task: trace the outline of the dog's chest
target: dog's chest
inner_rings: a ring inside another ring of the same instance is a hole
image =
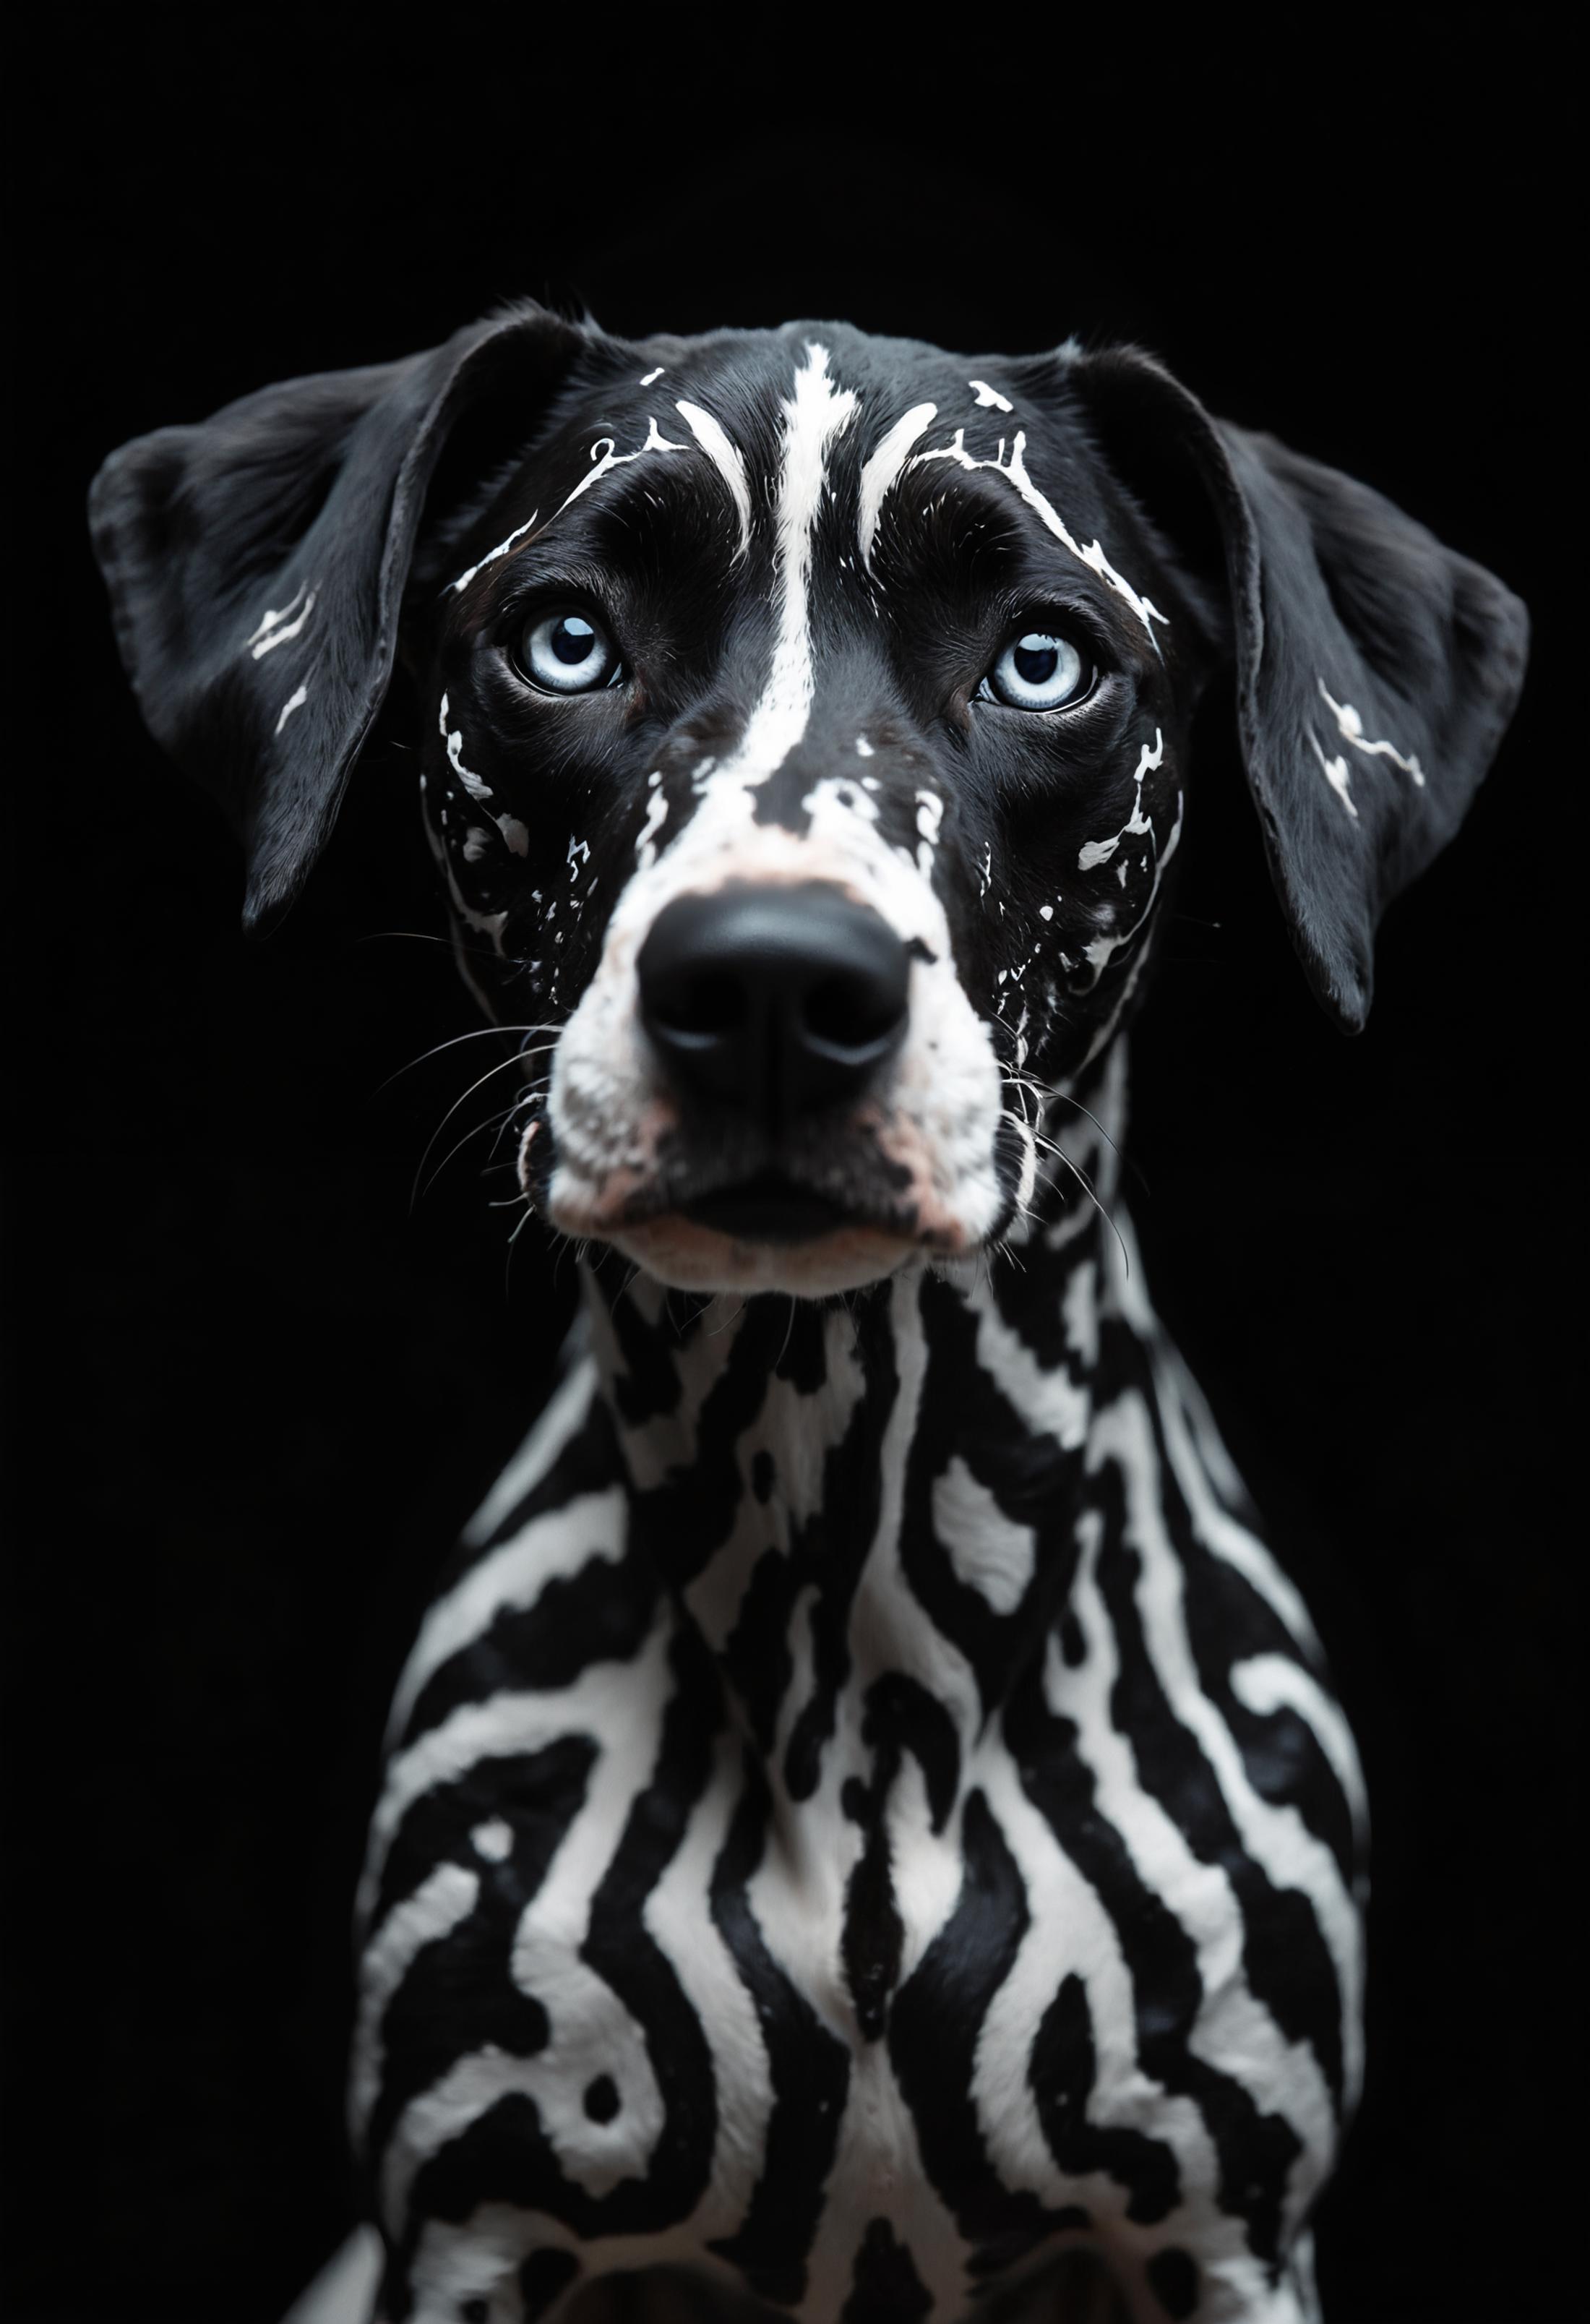
[[[1351,1886],[1350,1745],[1284,1617],[1295,1610],[1263,1550],[1218,1501],[1172,1375],[1096,1398],[1064,1519],[1066,1588],[1043,1609],[1012,1587],[1062,1542],[989,1489],[912,1490],[912,1462],[945,1475],[950,1455],[923,1425],[889,1436],[913,1381],[903,1360],[862,1559],[841,1591],[823,1591],[825,1534],[802,1520],[761,1539],[780,1509],[756,1424],[715,1434],[709,1388],[694,1435],[731,1480],[716,1536],[740,1580],[697,1558],[668,1479],[638,1488],[590,1378],[572,1379],[501,1495],[489,1543],[431,1611],[399,1701],[404,1727],[374,1828],[354,2099],[393,2241],[414,2288],[473,2297],[510,2279],[541,2243],[581,2267],[702,2264],[786,2312],[832,2318],[876,2281],[880,2315],[945,2315],[1079,2236],[1120,2258],[1186,2246],[1261,2271],[1326,2168],[1356,2065],[1357,1927]],[[964,1614],[972,1591],[1026,1646],[999,1702],[983,1706]],[[873,1389],[850,1380],[826,1426],[854,1429]],[[664,1580],[659,1528],[672,1522],[680,1572]]]
[[[806,2318],[833,2318],[870,2274],[954,2316],[985,2278],[1025,2264],[1067,2229],[1105,2234],[1131,2200],[1152,2210],[1199,2161],[1149,2137],[1056,2156],[1069,2122],[1127,2123],[1156,2110],[1135,2057],[1130,1974],[1113,1932],[997,1730],[968,1762],[966,1783],[939,1829],[917,1769],[906,1761],[878,1829],[869,1830],[841,1773],[801,1803],[769,1799],[733,1726],[682,1718],[664,1683],[670,1622],[662,1619],[628,1692],[639,1746],[594,1777],[537,1893],[513,1901],[510,1983],[539,2011],[538,2046],[501,2078],[533,2105],[517,2113],[521,2187],[556,2217],[632,2221],[636,2258],[704,2266]],[[598,1829],[636,1835],[666,1822],[676,1843],[646,1895],[624,1901],[610,1852],[593,1886]],[[655,1774],[689,1725],[711,1770],[686,1812],[657,1794]],[[673,2218],[642,2192],[689,2183],[694,2196]],[[502,1963],[482,1955],[479,1982],[501,1980]],[[834,1758],[841,1767],[849,1706],[841,1705]],[[511,1858],[492,1869],[512,1887]]]

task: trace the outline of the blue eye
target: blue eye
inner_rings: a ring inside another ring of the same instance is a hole
[[[541,690],[565,695],[593,691],[614,682],[620,673],[620,661],[615,647],[602,630],[584,614],[566,610],[533,617],[524,632],[519,659],[522,673]]]
[[[1063,707],[1080,700],[1092,689],[1095,673],[1088,659],[1071,640],[1053,631],[1032,630],[1007,644],[979,688],[980,696],[1025,710],[1043,711]]]

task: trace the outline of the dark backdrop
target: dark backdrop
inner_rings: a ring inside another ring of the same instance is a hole
[[[1321,2227],[1323,2282],[1336,2324],[1566,2316],[1580,2255],[1566,2102],[1581,2070],[1563,1869],[1571,1859],[1569,1587],[1581,1536],[1558,1511],[1565,1443],[1581,1462],[1571,1277],[1581,1209],[1560,1089],[1578,1075],[1562,996],[1582,926],[1581,581],[1565,559],[1563,333],[1573,294],[1554,90],[1567,69],[1530,11],[1272,14],[1267,36],[1119,8],[1109,28],[989,12],[860,35],[853,13],[620,18],[178,10],[55,15],[11,78],[22,251],[10,574],[8,1182],[7,2314],[43,2323],[265,2324],[326,2253],[351,2215],[340,2126],[348,1906],[383,1699],[439,1554],[530,1415],[571,1286],[507,1222],[470,1147],[410,1213],[416,1160],[476,1052],[446,1052],[381,1092],[385,1075],[473,1020],[435,934],[409,770],[378,748],[304,904],[266,945],[243,945],[233,844],[145,739],[120,678],[80,513],[89,474],[115,443],[286,375],[405,354],[517,292],[584,299],[609,327],[639,332],[825,315],[985,351],[1125,334],[1157,348],[1212,406],[1370,480],[1522,592],[1537,618],[1534,675],[1503,756],[1457,843],[1384,927],[1375,1017],[1356,1044],[1326,1028],[1290,958],[1232,757],[1214,733],[1169,955],[1137,1044],[1135,1204],[1156,1287],[1321,1618],[1368,1760],[1377,1835],[1368,2097]]]

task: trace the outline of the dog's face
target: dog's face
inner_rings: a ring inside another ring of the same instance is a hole
[[[523,1032],[532,1086],[518,1119],[521,1182],[557,1230],[616,1245],[664,1281],[695,1287],[832,1292],[883,1276],[913,1256],[962,1257],[1003,1236],[1028,1208],[1042,1166],[1041,1095],[1079,1073],[1113,1036],[1140,979],[1183,825],[1186,729],[1212,642],[1192,589],[1098,452],[1048,363],[979,367],[917,346],[800,327],[687,343],[572,386],[543,441],[446,545],[447,578],[419,612],[426,819],[455,915],[464,970],[495,1016]]]
[[[971,1255],[1021,1228],[1047,1159],[1041,1106],[1101,1056],[1141,985],[1184,825],[1190,712],[1212,662],[1230,654],[1241,758],[1282,909],[1316,996],[1344,1030],[1365,1022],[1378,916],[1454,835],[1522,683],[1528,620],[1503,585],[1355,481],[1212,416],[1152,358],[1127,348],[973,361],[831,325],[629,344],[523,305],[394,364],[280,383],[213,416],[124,445],[95,479],[90,512],[124,659],[156,737],[224,802],[245,844],[250,927],[290,902],[324,844],[389,685],[398,648],[419,686],[425,808],[471,983],[527,1052],[518,1150],[524,1189],[559,1230],[616,1245],[669,1284],[828,1294],[924,1259]]]

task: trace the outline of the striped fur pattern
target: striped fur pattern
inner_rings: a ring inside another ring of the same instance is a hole
[[[725,2303],[813,2319],[1083,2315],[1071,2252],[1100,2254],[1132,2319],[1312,2316],[1306,2226],[1361,2074],[1363,1795],[1355,1755],[1304,1609],[1267,1552],[1199,1395],[1147,1305],[1106,1145],[1080,1113],[1067,1140],[1121,1232],[1079,1191],[1004,1258],[960,1279],[919,1266],[848,1302],[692,1297],[603,1268],[587,1277],[586,1325],[547,1413],[479,1516],[402,1677],[365,1879],[354,2116],[391,2250],[383,2311],[397,2318],[551,2317],[608,2270],[697,2270]],[[1119,1129],[1119,1067],[1092,1094],[1101,1120]]]

